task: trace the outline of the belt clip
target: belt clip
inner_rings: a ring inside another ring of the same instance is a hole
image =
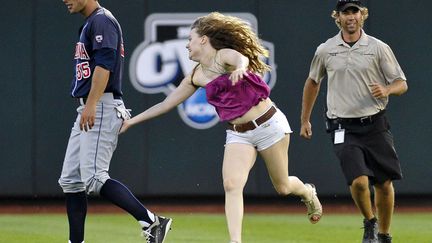
[[[252,120],[253,125],[254,123],[255,128],[257,128],[259,126],[256,121],[257,120]]]
[[[365,123],[365,121],[369,120],[367,121],[372,122],[372,117],[371,116],[367,116],[365,117],[360,118],[360,122],[363,123]]]
[[[233,124],[233,130],[236,132],[238,132],[236,128],[237,125],[235,124]]]

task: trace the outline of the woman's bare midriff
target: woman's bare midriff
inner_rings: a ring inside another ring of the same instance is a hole
[[[229,123],[234,124],[242,124],[256,119],[266,112],[273,104],[270,98],[266,98],[266,99],[261,101],[255,106],[254,106],[242,116],[230,121],[229,122]]]

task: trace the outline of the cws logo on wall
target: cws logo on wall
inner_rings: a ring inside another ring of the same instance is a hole
[[[190,26],[196,18],[208,14],[206,13],[158,13],[149,15],[145,20],[144,33],[144,42],[137,46],[132,55],[129,69],[131,82],[136,89],[141,92],[147,94],[163,93],[168,96],[179,84],[186,74],[190,73],[193,68],[197,63],[190,60],[186,48],[190,31]],[[206,129],[215,125],[219,120],[218,116],[213,106],[207,103],[205,89],[199,88],[194,94],[177,107],[178,113],[184,122],[191,127],[198,129]],[[271,42],[262,41],[264,47],[269,50],[270,57],[265,60],[266,63],[272,66],[272,71],[267,73],[264,78],[271,88],[275,85],[276,77],[276,66],[274,62],[274,46]],[[254,15],[247,13],[227,13],[240,18],[248,22],[255,31],[257,31],[257,21]]]

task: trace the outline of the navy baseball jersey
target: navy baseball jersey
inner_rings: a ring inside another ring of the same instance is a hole
[[[122,95],[121,89],[124,60],[124,49],[122,33],[120,25],[110,11],[102,7],[95,10],[86,20],[85,24],[81,27],[80,32],[79,40],[76,45],[74,58],[75,62],[75,73],[71,88],[71,97],[83,98],[87,97],[91,88],[91,82],[94,69],[98,66],[110,71],[110,74],[107,86],[104,93],[112,92],[115,98],[120,99]]]

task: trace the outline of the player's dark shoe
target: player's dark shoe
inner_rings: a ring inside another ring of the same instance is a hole
[[[171,218],[167,218],[160,216],[155,216],[155,222],[147,228],[143,228],[143,236],[146,240],[147,243],[163,243],[165,239],[168,232],[171,228],[172,219]]]
[[[371,220],[364,219],[363,223],[364,225],[364,230],[363,239],[362,243],[378,243],[378,228],[377,219],[375,218],[369,219]]]
[[[381,243],[392,243],[392,239],[391,235],[387,234],[378,233],[378,242]]]

